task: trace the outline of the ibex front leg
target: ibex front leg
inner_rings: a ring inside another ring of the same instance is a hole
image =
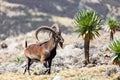
[[[48,60],[48,62],[47,60],[45,64],[44,62],[44,66],[46,67],[47,70],[43,73],[45,74],[48,73],[46,74],[51,74],[51,66],[52,60]]]
[[[47,70],[44,72],[43,73],[43,74],[47,74],[45,73],[49,71],[48,70],[49,65],[47,59],[46,61],[46,56],[48,55],[45,55],[41,57],[41,61]],[[46,54],[47,54],[47,53],[46,52]]]
[[[44,74],[48,73],[46,74],[51,74],[51,66],[52,60],[49,60],[45,62],[44,65],[46,68],[47,69],[44,73]]]
[[[47,70],[43,73],[46,74],[49,70],[49,65],[48,61],[45,61],[43,64]]]
[[[49,66],[48,70],[48,74],[51,74],[51,68],[52,60],[49,60],[48,63],[49,65],[48,68]]]

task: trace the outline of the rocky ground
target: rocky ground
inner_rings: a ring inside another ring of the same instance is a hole
[[[96,40],[91,41],[90,50],[90,59],[91,63],[90,64],[86,66],[84,63],[84,57],[83,42],[82,37],[78,38],[78,34],[77,33],[73,33],[70,35],[62,34],[65,40],[64,47],[63,49],[59,48],[59,46],[58,45],[57,53],[56,57],[53,59],[52,66],[52,75],[51,75],[45,80],[50,80],[54,78],[58,73],[60,77],[60,78],[62,77],[69,80],[76,80],[76,77],[84,77],[89,79],[90,80],[96,80],[96,76],[98,76],[96,70],[94,76],[84,76],[88,74],[84,72],[88,71],[86,72],[92,72],[89,69],[93,69],[97,70],[97,68],[99,73],[99,69],[98,68],[102,66],[103,68],[102,75],[100,74],[102,78],[105,77],[106,80],[112,80],[111,76],[115,76],[113,77],[117,80],[120,76],[115,77],[116,76],[110,74],[114,74],[118,75],[120,71],[119,68],[119,67],[111,65],[111,58],[113,53],[112,53],[108,50],[109,38],[109,32],[106,32],[102,30],[100,32],[102,35],[98,38],[94,39]],[[1,42],[0,55],[0,77],[4,79],[2,80],[6,80],[9,78],[2,77],[8,74],[12,75],[10,76],[20,74],[20,76],[14,78],[17,79],[21,77],[26,63],[26,60],[23,53],[24,49],[24,46],[25,38],[28,42],[28,44],[36,43],[39,42],[35,39],[34,35],[34,31],[33,31],[24,35],[20,35],[16,37],[10,37],[5,40]],[[43,71],[45,70],[44,66],[40,63],[33,63],[31,67],[31,72],[34,77],[33,78],[34,80],[35,78],[35,77],[34,73],[38,73]],[[40,39],[41,37],[41,42],[48,39],[48,36],[46,32],[43,32],[39,34]],[[120,32],[118,30],[116,34],[115,33],[115,38],[117,38],[120,36]],[[47,75],[43,77],[39,77],[40,79],[45,78],[49,75]],[[81,71],[83,69],[85,69],[85,71],[84,70],[82,74]],[[32,80],[32,78],[31,76],[30,80]],[[107,79],[105,76],[108,76]],[[65,75],[63,74],[64,72],[65,74]],[[92,73],[90,74],[94,75]],[[69,73],[70,70],[70,75]],[[22,77],[21,80],[23,79]],[[78,73],[77,71],[78,69]],[[24,76],[25,77],[25,75],[22,76]],[[67,75],[67,79],[66,77]],[[12,80],[12,76],[11,79]],[[55,80],[57,80],[56,78]],[[59,79],[61,80],[63,79]],[[45,36],[47,37],[44,37]]]

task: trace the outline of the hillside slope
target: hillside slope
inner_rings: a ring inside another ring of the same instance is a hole
[[[78,10],[83,10],[81,9],[89,8],[94,10],[100,15],[101,15],[104,20],[108,17],[114,16],[120,19],[120,4],[119,6],[120,0],[48,0],[50,1],[46,0],[0,0],[0,30],[1,28],[0,35],[0,39],[3,40],[7,37],[10,36],[17,36],[17,35],[22,33],[26,33],[32,30],[34,30],[38,27],[42,25],[50,25],[56,22],[57,23],[61,26],[62,31],[65,33],[70,33],[72,30],[73,25],[73,21],[72,21],[75,14]]]
[[[63,17],[57,16],[47,13],[40,12],[37,10],[31,9],[24,5],[20,4],[12,3],[8,2],[5,0],[1,0],[0,3],[0,24],[1,22],[0,27],[1,31],[0,32],[0,39],[2,40],[9,36],[17,36],[18,34],[30,32],[31,30],[35,30],[37,28],[42,25],[46,25],[50,26],[54,23],[58,23],[60,25],[60,29],[65,33],[70,33],[71,31],[72,19],[71,19],[67,17]]]
[[[120,0],[56,0],[58,1],[54,0],[36,0],[32,1],[34,0],[28,0],[30,1],[26,0],[27,1],[21,0],[6,0],[13,3],[16,3],[24,5],[32,9],[37,9],[37,10],[42,12],[49,13],[51,14],[60,16],[73,18],[75,13],[79,10],[86,8],[90,8],[98,12],[99,14],[104,16],[105,17],[115,16],[120,18],[120,4],[119,6]]]

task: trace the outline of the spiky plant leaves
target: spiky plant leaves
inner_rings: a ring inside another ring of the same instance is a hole
[[[114,54],[113,59],[112,57],[112,62],[119,65],[120,67],[120,39],[118,39],[114,40],[111,44],[110,42],[109,49],[109,50],[113,52]]]
[[[118,20],[115,18],[109,18],[107,23],[108,23],[110,30],[117,28],[119,25]]]
[[[118,39],[114,40],[111,44],[110,42],[109,48],[112,52],[116,53],[120,53],[120,39]]]
[[[114,35],[116,31],[116,30],[119,26],[119,21],[115,18],[109,18],[107,21],[108,26],[108,30],[110,30],[110,40],[113,40],[114,39]]]
[[[79,11],[75,16],[74,21],[77,28],[76,31],[77,32],[81,35],[82,35],[83,39],[89,40],[93,40],[95,37],[95,36],[99,37],[100,35],[98,31],[101,29],[101,25],[100,27],[101,23],[101,19],[97,14],[97,13],[91,10],[81,10],[83,11]]]

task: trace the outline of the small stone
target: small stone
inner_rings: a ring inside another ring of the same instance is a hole
[[[117,73],[118,72],[116,67],[112,67],[112,68],[107,69],[105,73],[106,78],[107,77],[111,75],[113,73]]]
[[[5,71],[5,70],[1,65],[0,67],[0,74],[4,73]]]
[[[92,64],[97,64],[97,59],[95,58],[94,57],[91,61]]]
[[[119,27],[118,25],[117,30],[120,31],[120,26]]]
[[[83,60],[82,63],[86,66],[88,63],[86,60]]]
[[[88,64],[86,67],[90,68],[96,66],[93,64]]]
[[[67,47],[66,45],[64,49],[68,49],[66,50],[70,49],[73,49],[75,47],[72,45],[67,45]]]
[[[119,74],[115,75],[116,76],[112,79],[115,80],[120,80],[120,74]]]
[[[3,49],[8,47],[9,46],[5,43],[2,43],[1,45],[1,49],[2,47]]]
[[[75,42],[74,45],[75,48],[80,48],[80,49],[84,48],[83,43],[77,42]]]
[[[56,76],[52,79],[55,80],[65,80],[60,76]]]
[[[4,34],[0,34],[0,40],[5,40],[7,36]]]
[[[73,63],[77,63],[79,61],[75,56],[73,59]]]

